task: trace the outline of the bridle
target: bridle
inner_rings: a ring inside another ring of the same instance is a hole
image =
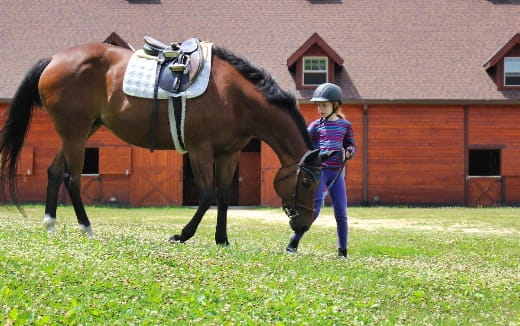
[[[321,165],[317,166],[308,164],[305,164],[305,159],[311,152],[307,152],[299,161],[281,167],[280,170],[284,169],[297,168],[296,173],[296,182],[293,194],[292,195],[292,204],[288,204],[284,199],[282,202],[282,206],[285,213],[289,218],[291,220],[299,216],[298,208],[314,213],[314,209],[299,203],[299,189],[301,185],[302,171],[304,171],[311,175],[314,182],[319,184],[321,177]],[[278,182],[279,182],[293,175],[292,173],[289,173],[274,180],[275,187]]]

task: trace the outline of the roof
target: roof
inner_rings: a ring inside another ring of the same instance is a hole
[[[336,81],[343,89],[346,99],[354,101],[520,101],[520,90],[499,91],[482,64],[499,49],[505,46],[520,30],[520,0],[472,0],[469,6],[467,0],[329,0],[325,1],[311,0],[198,0],[95,0],[81,1],[59,0],[34,1],[29,5],[23,0],[2,0],[0,4],[1,20],[0,100],[10,99],[28,68],[39,59],[83,43],[104,41],[114,33],[135,48],[142,47],[144,35],[150,35],[164,42],[181,41],[190,37],[197,37],[224,46],[262,66],[273,75],[282,88],[294,92],[302,101],[310,96],[309,91],[296,91],[294,76],[288,68],[287,62],[316,32],[344,62],[343,68],[337,72]]]

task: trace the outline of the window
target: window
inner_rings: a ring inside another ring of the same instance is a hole
[[[504,85],[507,86],[520,86],[520,57],[508,57],[504,58]]]
[[[87,148],[85,149],[85,153],[84,164],[82,174],[91,175],[95,175],[99,174],[99,149],[97,148]]]
[[[319,85],[328,81],[328,57],[304,57],[303,62],[303,85]]]
[[[469,150],[469,167],[468,176],[501,176],[500,165],[500,150],[482,150]]]

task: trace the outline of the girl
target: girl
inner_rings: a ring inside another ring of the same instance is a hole
[[[339,257],[347,257],[348,230],[347,213],[347,197],[344,173],[344,163],[355,155],[356,149],[352,127],[349,121],[345,120],[340,110],[343,98],[342,89],[333,83],[325,83],[316,88],[311,101],[316,104],[320,118],[314,121],[307,127],[315,148],[319,148],[322,161],[322,167],[323,175],[315,197],[315,209],[314,218],[317,218],[326,195],[325,188],[329,191],[337,225],[338,253]],[[294,233],[291,237],[290,242],[286,249],[287,253],[296,253],[299,242],[305,233]]]

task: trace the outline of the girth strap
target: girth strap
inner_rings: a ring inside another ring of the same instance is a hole
[[[156,134],[158,115],[158,100],[159,78],[162,66],[164,62],[164,58],[161,52],[158,57],[154,86],[154,91],[153,95],[152,106],[150,126],[150,142],[149,146],[150,152],[154,152]]]
[[[170,125],[171,132],[175,148],[181,155],[187,152],[184,143],[184,128],[186,105],[186,99],[185,94],[177,97],[169,97],[168,102],[168,113]]]

